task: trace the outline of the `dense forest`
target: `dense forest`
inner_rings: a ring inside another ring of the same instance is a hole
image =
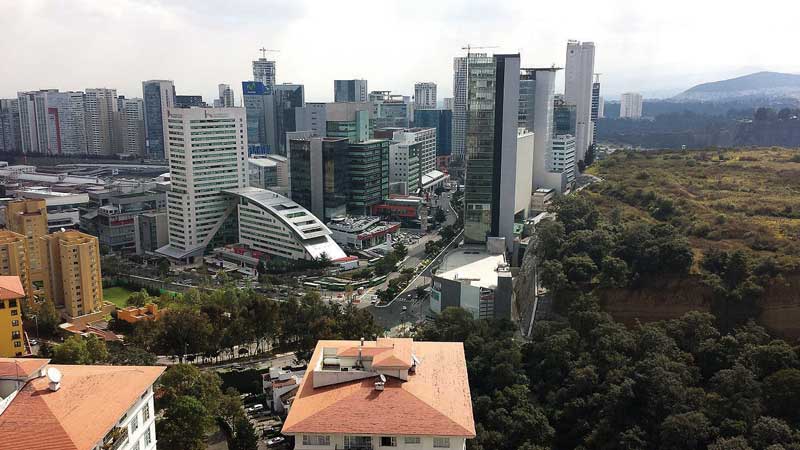
[[[639,120],[612,118],[599,119],[597,128],[598,142],[647,148],[678,149],[685,145],[689,149],[712,147],[757,146],[775,146],[796,147],[800,146],[800,110],[788,108],[776,109],[767,108],[749,109],[728,109],[723,112],[714,109],[714,113],[699,112],[693,109],[682,109],[670,108],[651,115],[644,111],[647,118]]]

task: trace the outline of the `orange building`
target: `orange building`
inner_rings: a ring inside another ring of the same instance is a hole
[[[15,276],[0,276],[0,357],[5,357],[22,356],[27,353],[24,341],[22,322],[21,302],[25,299],[26,295],[19,277]]]
[[[117,310],[117,318],[132,324],[144,320],[158,320],[163,314],[163,310],[159,311],[158,306],[152,302],[142,307],[131,306]]]
[[[103,307],[103,297],[101,267],[98,238],[75,230],[61,231],[40,237],[40,251],[42,259],[42,267],[46,276],[44,280],[46,297],[57,306],[63,306],[70,317],[76,317],[98,311]]]
[[[43,277],[42,262],[40,256],[40,252],[39,239],[43,236],[47,235],[48,230],[47,221],[47,212],[46,201],[43,199],[19,199],[9,202],[6,206],[6,228],[27,238],[29,264],[33,281],[41,281]]]
[[[33,300],[34,289],[32,284],[28,254],[27,240],[25,236],[9,230],[0,230],[0,275],[9,276],[18,276],[26,293],[29,300]]]

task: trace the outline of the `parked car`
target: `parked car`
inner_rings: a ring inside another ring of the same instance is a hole
[[[264,405],[262,404],[255,404],[254,406],[248,407],[246,411],[249,413],[254,413],[260,411],[264,409]]]
[[[285,438],[281,436],[278,436],[267,440],[267,445],[269,446],[273,446],[279,444],[285,440]]]

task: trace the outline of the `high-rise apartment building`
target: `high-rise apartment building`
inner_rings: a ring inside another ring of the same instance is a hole
[[[430,82],[420,82],[415,84],[414,89],[415,93],[414,100],[415,109],[435,109],[437,106],[437,87],[436,83]]]
[[[24,153],[39,153],[51,155],[72,154],[85,154],[87,149],[85,120],[84,97],[83,92],[60,92],[56,90],[43,90],[32,92],[23,92],[18,94],[18,102],[20,117],[20,130],[22,149]]]
[[[219,100],[219,107],[234,107],[234,93],[229,84],[218,84]]]
[[[268,60],[264,57],[252,61],[253,73],[253,80],[262,83],[270,92],[276,83],[276,62],[272,60]]]
[[[170,80],[151,80],[143,82],[143,96],[145,115],[145,121],[146,139],[145,144],[147,157],[153,159],[166,159],[165,148],[166,146],[164,129],[167,111],[168,109],[176,106],[176,97],[174,83]]]
[[[521,138],[518,129],[520,70],[520,58],[518,54],[509,55],[500,54],[492,56],[470,56],[467,75],[468,109],[466,125],[466,160],[464,238],[467,243],[484,243],[490,237],[505,237],[507,249],[513,245],[513,229],[517,192],[518,142]],[[523,136],[523,143],[532,144],[532,135]],[[529,166],[519,168],[528,172],[533,169]],[[528,196],[530,196],[530,180],[527,176],[528,182]]]
[[[27,298],[33,301],[33,295],[32,282],[30,270],[30,263],[28,257],[28,243],[26,237],[22,235],[9,230],[0,230],[0,275],[7,276],[15,276],[19,278]]]
[[[24,341],[24,333],[22,325],[22,302],[24,302],[26,294],[23,288],[20,278],[16,276],[0,276],[0,358],[15,357],[24,356],[27,352]],[[5,400],[1,396],[0,400]]]
[[[172,259],[193,262],[195,258],[200,256],[223,226],[223,222],[233,208],[230,201],[221,191],[228,189],[244,188],[248,185],[247,158],[247,130],[244,108],[196,108],[186,109],[172,108],[167,111],[168,140],[167,145],[170,166],[171,186],[167,196],[169,224],[169,246],[159,249],[159,253]],[[223,232],[236,232],[226,228]]]
[[[595,46],[593,42],[582,42],[571,40],[567,44],[565,74],[565,91],[564,98],[567,103],[576,105],[576,156],[579,161],[583,161],[586,152],[593,141],[593,132],[591,108],[592,104],[592,82],[594,70]]]
[[[325,222],[336,216],[346,215],[348,195],[350,190],[349,167],[349,143],[347,138],[329,138],[314,137],[307,139],[290,139],[289,143],[290,147],[289,157],[291,196],[292,200],[307,209],[319,219]]]
[[[146,138],[145,131],[145,118],[144,101],[140,98],[126,98],[123,96],[118,96],[118,109],[120,116],[119,125],[117,131],[119,138],[122,152],[131,155],[145,156],[145,142]]]
[[[371,208],[379,203],[389,195],[389,140],[372,139],[361,142],[350,142],[348,149],[350,184],[350,194],[348,200],[348,212],[359,215],[371,215]]]
[[[452,111],[445,109],[433,109],[429,110],[421,110],[415,111],[414,126],[422,128],[434,128],[436,133],[436,156],[450,156],[452,149]]]
[[[334,80],[334,102],[368,102],[368,85],[367,80],[359,79],[354,79],[350,80]]]
[[[96,237],[74,230],[69,230],[42,236],[39,241],[46,297],[57,306],[63,306],[69,316],[76,317],[99,311],[103,304],[103,294],[99,242]]]
[[[21,144],[20,119],[19,114],[19,99],[0,99],[0,152],[11,153],[17,153],[22,151]]]
[[[116,89],[99,88],[95,89],[90,88],[85,91],[84,96],[85,118],[87,141],[87,152],[91,155],[110,155],[121,151],[114,145],[120,141],[115,140],[115,131],[114,122],[118,117],[118,101]]]
[[[599,78],[600,74],[594,74],[594,81],[592,85],[591,108],[592,136],[592,140],[589,145],[594,145],[594,139],[597,133],[597,121],[599,117],[600,113],[600,83]]]
[[[642,112],[642,94],[629,92],[621,94],[620,109],[620,118],[624,118],[637,119],[641,118]]]
[[[6,229],[25,237],[27,241],[27,252],[32,281],[43,279],[43,264],[39,242],[40,238],[46,235],[48,231],[47,208],[45,199],[20,199],[9,202],[6,206]]]

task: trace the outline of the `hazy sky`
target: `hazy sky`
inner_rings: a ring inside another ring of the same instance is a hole
[[[613,100],[623,91],[640,91],[648,97],[670,95],[695,84],[762,70],[800,72],[797,35],[800,1],[762,0],[740,8],[735,2],[711,0],[673,0],[661,3],[642,0],[503,1],[499,0],[291,0],[0,0],[0,97],[15,97],[17,91],[50,88],[81,90],[91,87],[113,87],[126,96],[141,96],[142,79],[173,79],[179,94],[202,94],[209,103],[217,94],[217,83],[233,84],[239,101],[240,81],[252,78],[251,61],[259,56],[259,47],[277,49],[277,81],[305,83],[307,101],[332,101],[334,78],[367,78],[371,90],[389,90],[411,96],[415,80],[437,82],[440,99],[452,94],[452,56],[461,55],[464,44],[500,46],[502,51],[522,52],[522,66],[562,66],[568,38],[596,42],[596,71],[602,73],[602,96]]]

